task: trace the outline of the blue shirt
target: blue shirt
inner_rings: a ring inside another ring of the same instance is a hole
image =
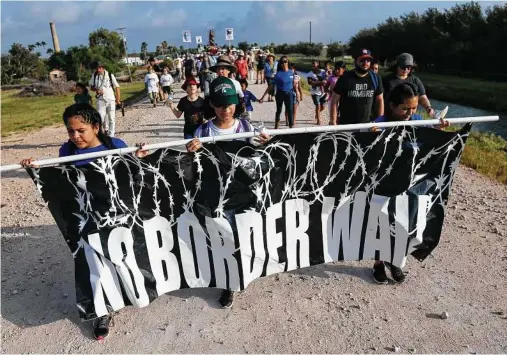
[[[243,92],[244,96],[244,100],[245,106],[247,111],[253,111],[252,101],[253,102],[257,102],[258,100],[253,93],[248,90],[246,90]]]
[[[103,144],[96,147],[91,148],[79,149],[76,147],[72,147],[73,143],[69,141],[61,145],[59,152],[59,157],[63,157],[73,155],[90,153],[103,151],[109,149]],[[120,139],[111,137],[114,149],[120,148],[124,148],[128,147],[126,143]],[[81,166],[87,164],[97,159],[87,159],[85,160],[76,161],[72,163],[76,166]],[[72,152],[73,148],[75,148],[74,152]]]
[[[277,67],[277,63],[275,61],[273,64],[273,70],[271,67],[269,62],[266,62],[265,64],[264,71],[265,77],[270,78],[274,76]]]
[[[276,86],[277,90],[284,91],[290,91],[293,89],[294,85],[294,74],[292,70],[287,70],[289,71],[278,71],[275,76],[274,79],[274,83]]]

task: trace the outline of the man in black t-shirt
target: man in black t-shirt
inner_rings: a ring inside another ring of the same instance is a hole
[[[330,124],[346,124],[369,123],[372,105],[375,103],[375,113],[376,117],[382,116],[384,112],[383,90],[382,83],[378,76],[370,70],[372,58],[370,50],[362,49],[355,59],[355,69],[345,73],[337,82],[333,90],[333,94],[331,103]],[[340,116],[339,122],[337,122],[337,113],[339,110]]]

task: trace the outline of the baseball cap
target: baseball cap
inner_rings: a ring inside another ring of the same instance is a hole
[[[358,60],[365,58],[373,58],[371,54],[371,51],[367,49],[361,49],[361,50],[356,57],[356,59],[360,59]]]
[[[219,77],[213,80],[210,86],[210,99],[212,104],[216,107],[220,107],[230,105],[232,104],[237,105],[239,102],[236,89],[234,84],[231,79],[224,77]]]
[[[401,53],[396,59],[396,65],[400,67],[403,67],[414,66],[414,60],[412,55],[408,53]]]
[[[194,77],[190,76],[191,77],[186,78],[185,82],[183,83],[182,88],[184,90],[186,90],[188,85],[197,85],[195,86],[199,87],[199,84]]]

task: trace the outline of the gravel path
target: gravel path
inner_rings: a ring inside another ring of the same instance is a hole
[[[221,291],[212,289],[181,290],[161,297],[144,309],[124,308],[117,316],[109,338],[102,345],[92,339],[91,323],[80,322],[75,306],[73,259],[48,210],[24,170],[6,173],[1,178],[1,199],[2,253],[1,257],[2,353],[179,353],[273,353],[339,353],[434,352],[457,353],[506,353],[507,346],[507,188],[464,167],[458,167],[440,245],[431,257],[422,264],[410,258],[407,268],[408,275],[406,284],[381,286],[371,282],[371,262],[339,262],[272,276],[255,281],[238,297],[232,310],[220,309],[216,300]],[[145,102],[118,118],[118,134],[130,145],[139,142],[159,142],[182,137],[182,120],[175,119],[166,107],[153,108]],[[57,155],[58,147],[67,139],[63,126],[48,127],[29,134],[12,136],[2,141],[2,164],[19,162],[22,157],[51,157]],[[255,120],[263,120],[270,129],[274,124],[274,103],[255,104]],[[307,95],[300,107],[298,124],[312,124],[313,107]],[[249,88],[258,96],[265,87],[252,84]],[[438,317],[443,311],[448,313],[448,320]],[[327,111],[322,120],[327,123]]]

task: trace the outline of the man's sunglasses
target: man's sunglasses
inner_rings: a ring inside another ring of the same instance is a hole
[[[402,70],[408,70],[406,69],[411,70],[412,68],[412,66],[400,66],[399,68]]]
[[[358,61],[362,62],[370,62],[373,60],[370,58],[363,58]]]

